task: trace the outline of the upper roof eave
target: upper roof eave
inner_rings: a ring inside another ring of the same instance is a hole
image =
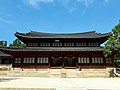
[[[63,34],[59,34],[49,33],[35,32],[31,31],[31,32],[25,34],[23,33],[16,32],[15,35],[16,37],[29,38],[98,38],[107,37],[111,35],[110,31],[109,33],[102,34],[100,33],[97,33],[94,31],[79,33],[75,33]]]

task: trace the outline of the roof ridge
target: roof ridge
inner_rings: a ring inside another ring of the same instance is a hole
[[[51,33],[43,32],[31,31],[31,29],[29,33],[35,33],[48,34],[53,34],[54,36],[54,34],[58,35],[62,35],[73,34],[82,34],[91,33],[95,33],[96,31],[95,30],[93,31],[82,32],[78,33],[80,32],[76,33]]]

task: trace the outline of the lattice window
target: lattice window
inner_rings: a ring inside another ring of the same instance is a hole
[[[92,63],[103,63],[103,57],[92,57]]]
[[[34,63],[35,62],[35,58],[33,57],[31,58],[24,58],[23,63]]]
[[[64,43],[64,46],[74,46],[74,43]]]
[[[51,43],[53,44],[51,45],[57,47],[55,46],[59,47],[57,46],[62,46],[62,43]]]
[[[15,58],[15,63],[21,63],[21,58]]]
[[[38,46],[38,43],[28,43],[28,46]]]
[[[89,57],[78,57],[78,63],[89,63]]]
[[[112,63],[112,59],[110,58],[106,58],[106,62],[107,64],[111,64]]]
[[[50,46],[50,43],[40,43],[40,46]]]
[[[97,43],[88,43],[88,46],[93,46],[94,48],[94,46],[98,47],[100,45]]]
[[[86,43],[76,43],[76,46],[86,46]]]
[[[37,59],[37,63],[48,63],[48,57],[38,57]]]

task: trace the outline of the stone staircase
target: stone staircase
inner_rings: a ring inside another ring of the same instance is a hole
[[[75,72],[78,72],[74,69],[65,69],[67,79],[68,78],[77,78],[77,73]]]
[[[61,69],[50,69],[49,73],[50,71],[50,78],[61,78]]]
[[[74,69],[50,69],[50,78],[77,78],[76,70]]]

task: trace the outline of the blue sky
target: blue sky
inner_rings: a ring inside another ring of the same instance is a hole
[[[118,23],[120,19],[120,0],[0,0],[0,40],[6,40],[8,43],[9,44],[14,40],[17,38],[13,35],[16,31],[25,33],[31,31],[29,30],[42,32],[59,33],[71,33],[76,32],[74,33],[80,32],[84,32],[96,30],[97,32],[102,33],[110,32],[115,25],[118,24]]]

